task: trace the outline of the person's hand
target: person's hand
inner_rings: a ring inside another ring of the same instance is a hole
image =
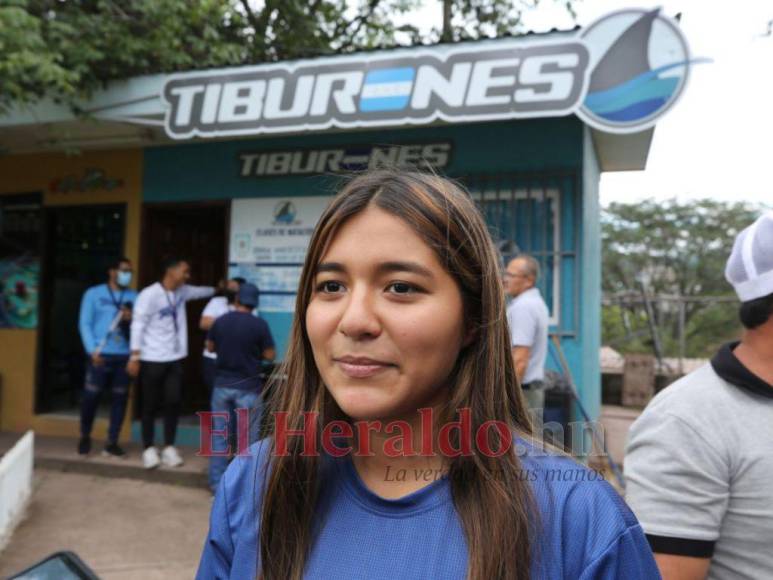
[[[140,360],[129,360],[126,367],[126,372],[130,377],[135,378],[138,376],[140,369]]]
[[[123,306],[121,310],[122,315],[121,320],[126,322],[131,321],[132,313],[131,309],[127,307]]]
[[[104,363],[104,359],[101,357],[98,351],[94,351],[91,355],[91,359],[92,365],[96,367],[100,366]]]

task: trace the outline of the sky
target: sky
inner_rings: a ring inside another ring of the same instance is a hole
[[[773,206],[773,35],[764,36],[773,20],[773,0],[663,0],[657,3],[622,0],[576,0],[574,4],[578,25],[586,26],[599,17],[622,8],[654,8],[660,5],[666,15],[673,16],[681,12],[680,25],[689,43],[692,57],[709,57],[713,62],[692,67],[688,84],[680,99],[657,123],[646,169],[634,172],[610,172],[602,174],[600,190],[601,203],[605,205],[613,201],[629,203],[648,198],[662,200],[675,197],[682,201],[703,198],[727,201],[749,201]],[[558,1],[541,0],[537,7],[524,14],[525,27],[531,30],[544,31],[554,28],[571,28],[575,23]],[[425,0],[423,7],[408,17],[422,29],[428,29],[441,23],[441,1]]]

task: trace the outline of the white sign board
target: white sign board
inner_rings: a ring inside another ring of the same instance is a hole
[[[313,229],[330,200],[330,197],[306,196],[299,197],[237,199],[232,201],[231,214],[231,236],[229,248],[229,278],[240,276],[257,285],[261,289],[260,310],[264,312],[292,312],[302,267]]]

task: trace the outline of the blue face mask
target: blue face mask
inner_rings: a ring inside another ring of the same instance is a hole
[[[127,287],[130,285],[132,278],[132,272],[128,271],[118,271],[117,276],[117,284],[122,287]]]

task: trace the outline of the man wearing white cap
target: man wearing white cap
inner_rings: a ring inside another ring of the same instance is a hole
[[[726,276],[741,300],[740,318],[745,330],[741,341],[722,346],[710,363],[681,379],[658,394],[632,426],[626,452],[627,500],[647,534],[664,579],[750,579],[773,578],[773,360],[773,211],[764,215],[738,235],[726,268]]]

